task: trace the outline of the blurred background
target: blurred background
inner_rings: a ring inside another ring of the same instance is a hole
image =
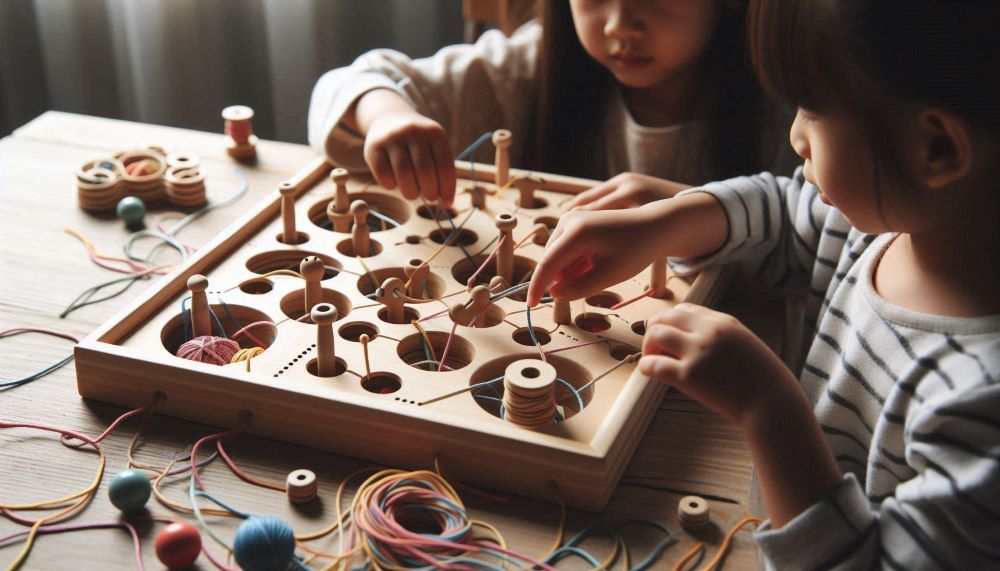
[[[380,46],[396,49],[415,57],[430,55],[442,46],[463,41],[463,0],[0,0],[0,137],[49,109],[211,131],[222,132],[221,108],[235,103],[255,108],[254,131],[263,138],[306,143],[306,115],[312,86],[325,70],[346,65],[363,52]]]

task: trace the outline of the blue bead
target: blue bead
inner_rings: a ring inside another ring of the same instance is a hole
[[[270,516],[251,516],[240,525],[234,538],[233,547],[233,554],[240,567],[246,571],[283,571],[288,568],[294,554],[295,540],[293,531],[283,520]]]
[[[117,216],[129,227],[138,226],[142,225],[146,212],[146,207],[143,201],[136,197],[128,196],[121,199],[118,203],[116,209]]]
[[[118,473],[112,480],[109,486],[108,492],[111,503],[124,513],[131,513],[141,510],[146,504],[151,494],[152,488],[149,478],[142,472],[129,469]]]

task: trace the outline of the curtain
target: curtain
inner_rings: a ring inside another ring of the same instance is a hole
[[[0,0],[0,134],[5,134],[47,109],[59,110],[211,131],[221,131],[220,109],[230,104],[244,104],[255,108],[254,131],[261,137],[304,143],[309,95],[316,80],[325,70],[346,65],[363,52],[380,46],[396,49],[415,57],[429,55],[444,45],[462,42],[461,0]]]

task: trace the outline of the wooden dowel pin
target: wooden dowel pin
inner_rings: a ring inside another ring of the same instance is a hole
[[[453,321],[461,326],[481,327],[485,327],[487,320],[487,308],[491,302],[490,299],[491,295],[488,286],[480,285],[473,288],[470,294],[469,302],[463,303],[458,303],[452,306],[449,311],[449,315]]]
[[[207,336],[212,334],[211,325],[211,321],[206,291],[208,287],[209,283],[205,276],[198,274],[193,274],[187,281],[187,286],[191,294],[191,313],[192,333],[193,337]]]
[[[370,250],[370,229],[367,222],[369,207],[366,201],[362,200],[356,200],[351,204],[350,211],[354,219],[354,224],[351,231],[354,254],[363,257],[368,257],[371,255]]]
[[[510,131],[505,129],[500,129],[493,132],[492,141],[495,147],[496,186],[502,187],[508,183],[509,179],[509,148],[512,142],[512,135]]]
[[[336,307],[328,303],[322,303],[313,307],[310,314],[311,319],[317,325],[317,356],[316,375],[322,377],[331,377],[336,375],[336,361],[333,330],[332,325],[338,318],[338,313]]]
[[[295,199],[294,197],[295,189],[294,185],[287,181],[281,183],[278,190],[281,196],[281,215],[283,227],[282,237],[281,241],[286,244],[298,244],[298,235],[296,230],[295,213]]]
[[[541,178],[533,174],[518,178],[514,182],[514,186],[519,190],[518,207],[528,209],[535,208],[535,201],[534,194],[536,190],[544,186],[545,181]]]
[[[650,267],[650,287],[652,291],[650,295],[653,297],[662,299],[668,297],[670,292],[667,288],[667,262],[665,257],[656,257]]]
[[[554,300],[553,305],[553,321],[560,325],[568,325],[572,323],[572,314],[569,301]]]
[[[334,199],[328,207],[328,214],[333,225],[333,229],[338,232],[348,232],[350,229],[350,218],[348,215],[350,207],[350,201],[347,189],[347,183],[349,179],[349,174],[347,170],[342,168],[335,168],[331,174],[331,178],[335,186],[335,194]],[[342,215],[335,218],[332,214],[337,214]],[[332,206],[332,213],[330,211]]]
[[[315,256],[308,256],[301,261],[300,266],[300,273],[305,281],[304,302],[304,310],[306,314],[310,313],[312,308],[323,301],[321,282],[325,273],[325,264],[321,259]]]
[[[408,296],[419,299],[425,299],[426,282],[430,273],[430,268],[419,259],[411,259],[404,268],[404,272],[407,278],[408,287],[406,292]]]
[[[513,257],[514,243],[512,233],[517,224],[517,220],[511,213],[501,213],[496,216],[495,221],[496,226],[500,234],[500,243],[497,255],[496,268],[496,275],[503,277],[508,283],[512,283],[513,275],[514,255]]]
[[[385,321],[396,324],[400,324],[405,323],[405,301],[402,297],[405,291],[403,282],[399,278],[393,277],[389,277],[383,282],[381,287],[376,292],[375,302],[376,301],[385,305]]]

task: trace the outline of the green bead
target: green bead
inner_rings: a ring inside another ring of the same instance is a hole
[[[112,480],[109,486],[108,492],[111,503],[124,513],[131,513],[141,510],[147,502],[151,494],[152,488],[149,478],[142,472],[129,469],[118,473]]]
[[[117,216],[129,227],[141,227],[146,213],[146,207],[143,201],[136,197],[128,196],[123,198],[117,203],[116,210]]]

